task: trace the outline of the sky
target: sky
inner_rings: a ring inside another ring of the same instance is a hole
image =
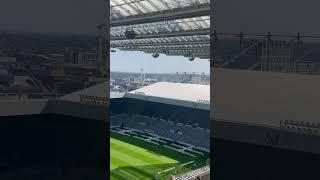
[[[11,30],[33,32],[48,32],[69,33],[92,34],[97,34],[96,26],[104,22],[104,15],[107,10],[105,0],[0,0],[0,30]]]
[[[238,31],[245,31],[255,33],[264,33],[270,31],[280,33],[295,33],[298,31],[310,34],[320,34],[320,24],[318,23],[320,0],[214,0],[215,12],[215,26],[218,31],[227,31],[231,32]],[[47,32],[49,31],[60,32],[96,33],[95,26],[104,21],[104,15],[107,9],[105,0],[0,0],[0,29],[11,29],[31,31],[38,31]]]
[[[105,14],[107,9],[105,0],[0,0],[0,30],[9,30],[33,32],[41,32],[93,34],[97,34],[96,25],[101,24],[105,19]],[[125,53],[121,52],[112,53],[111,60],[111,70],[117,71],[136,72],[140,72],[141,67],[146,72],[157,72],[161,73],[172,72],[209,72],[209,64],[207,60],[196,60],[193,62],[189,62],[187,58],[177,57],[172,57],[161,55],[158,59],[154,59],[149,55],[138,52],[131,52]]]
[[[320,0],[217,0],[215,3],[215,18],[214,16],[215,27],[218,32],[227,32],[231,33],[243,31],[249,33],[261,33],[265,34],[269,31],[275,34],[295,34],[300,31],[303,34],[320,35],[320,25],[319,21],[320,13],[319,9],[320,5]]]
[[[238,32],[243,31],[247,33],[260,33],[264,34],[268,32],[283,34],[295,34],[299,31],[306,35],[320,35],[320,23],[318,23],[320,0],[223,0],[217,0],[215,4],[214,26],[218,32]],[[0,0],[0,29],[6,29],[22,31],[47,32],[56,32],[97,34],[96,26],[105,20],[105,12],[110,8],[106,6],[106,0]],[[143,68],[147,71],[153,71],[158,70],[163,72],[176,71],[206,71],[206,60],[197,60],[194,62],[189,62],[180,57],[167,57],[163,55],[156,59],[150,58],[150,55],[135,53],[131,53],[130,58],[126,55],[116,53],[111,56],[113,70],[140,71],[137,69]],[[145,65],[139,65],[140,62]]]
[[[116,52],[111,52],[110,59],[110,67],[111,71],[128,72],[141,72],[141,68],[146,73],[165,73],[188,72],[199,72],[210,73],[210,62],[206,59],[201,59],[197,58],[192,62],[188,60],[188,58],[176,56],[167,56],[162,54],[157,58],[152,58],[151,54],[147,54],[142,52],[122,51],[117,50]]]

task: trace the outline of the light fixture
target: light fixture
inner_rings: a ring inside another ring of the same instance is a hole
[[[189,61],[194,61],[195,60],[194,56],[190,57],[189,56]]]
[[[152,54],[153,58],[158,58],[160,55],[158,53],[154,53]]]
[[[131,28],[127,28],[129,29],[126,29],[125,34],[126,38],[129,39],[135,39],[136,35],[137,35],[135,31]]]

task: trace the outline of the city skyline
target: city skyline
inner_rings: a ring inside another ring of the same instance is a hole
[[[199,72],[210,73],[210,62],[206,59],[201,59],[197,58],[193,61],[189,61],[187,57],[173,56],[167,56],[162,54],[157,58],[152,58],[151,54],[147,54],[142,52],[122,51],[117,50],[116,52],[111,52],[110,57],[110,67],[111,71],[118,72],[129,72],[140,73],[142,68],[144,73],[167,73],[186,72],[190,73],[195,72]]]

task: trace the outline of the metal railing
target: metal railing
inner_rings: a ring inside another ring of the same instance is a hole
[[[108,104],[108,99],[107,97],[99,96],[93,96],[82,94],[78,95],[80,96],[80,102],[85,104],[89,104],[104,105]]]
[[[320,123],[316,122],[301,121],[293,120],[281,120],[280,123],[280,129],[284,129],[290,131],[298,132],[308,134],[320,135]]]
[[[319,61],[320,57],[320,36],[311,35],[307,35],[299,33],[295,34],[273,34],[269,32],[265,34],[251,34],[242,32],[238,33],[233,33],[213,32],[213,42],[214,44],[213,49],[215,53],[213,53],[213,59],[215,59],[215,67],[225,68],[242,69],[271,72],[314,74],[320,74]]]

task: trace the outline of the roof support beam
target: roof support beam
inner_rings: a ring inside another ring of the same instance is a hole
[[[130,42],[131,43],[124,42],[118,43],[120,42],[111,42],[111,47],[115,48],[118,47],[122,47],[139,46],[168,46],[177,45],[175,46],[184,45],[209,45],[210,43],[210,41],[187,41],[185,42],[164,42],[146,43]]]
[[[134,38],[137,39],[143,39],[156,38],[173,37],[188,36],[205,35],[210,35],[210,28],[205,28],[207,29],[197,30],[192,30],[177,32],[172,32],[164,33],[154,34],[142,35],[138,35]],[[111,36],[111,40],[126,40],[128,39],[124,36]]]
[[[177,8],[170,10],[159,11],[143,15],[139,15],[124,17],[123,18],[111,19],[111,24],[110,22],[111,27],[121,26],[125,26],[137,24],[151,23],[163,21],[168,21],[172,20],[189,18],[203,16],[209,16],[210,14],[210,5],[206,4],[201,4],[201,5],[186,7],[181,8]]]
[[[175,50],[164,53],[160,50],[146,50],[143,52],[148,53],[155,53],[164,54],[168,56],[176,56],[191,57],[191,55],[189,55],[187,51]],[[202,51],[200,52],[194,51],[196,52],[192,52],[192,54],[195,58],[196,57],[203,59],[209,59],[210,57],[210,52],[206,51]]]
[[[207,48],[174,48],[170,49],[156,48],[149,48],[147,49],[140,49],[140,51],[145,51],[147,53],[159,52],[161,53],[179,51],[180,53],[180,51],[186,53],[188,52],[193,53],[206,53],[210,51],[210,47],[209,49]],[[124,48],[122,49],[119,50],[137,51],[138,50]]]
[[[175,50],[184,50],[192,52],[193,51],[208,51],[210,50],[210,46],[204,47],[155,47],[150,47],[152,46],[147,47],[131,46],[125,46],[123,47],[119,47],[120,50],[133,51],[139,51],[150,50],[157,49],[163,52]]]
[[[147,49],[143,50],[139,50],[144,52],[146,53],[150,53],[148,54],[155,53],[164,54],[168,56],[179,56],[190,57],[192,56],[197,57],[203,59],[209,59],[210,52],[207,50],[185,50],[181,49],[177,50],[169,50],[165,52],[164,53],[163,49]],[[137,51],[135,50],[127,49],[123,51]]]

